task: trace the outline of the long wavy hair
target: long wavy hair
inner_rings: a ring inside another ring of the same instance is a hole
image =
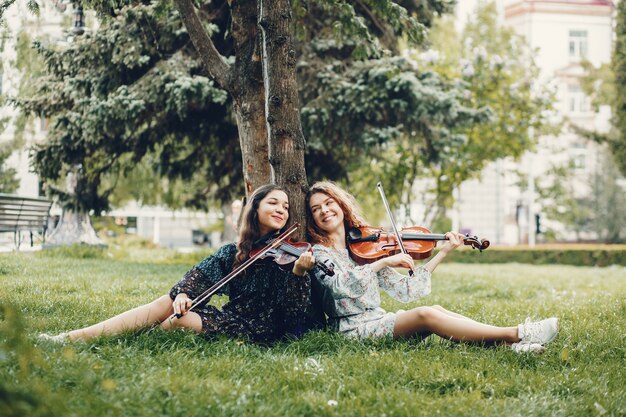
[[[252,244],[262,237],[259,224],[258,213],[258,209],[261,201],[271,192],[277,190],[283,191],[288,196],[287,191],[281,186],[273,184],[267,184],[256,189],[249,198],[247,203],[244,208],[241,215],[241,222],[237,246],[238,250],[235,259],[233,267],[240,265],[247,260],[252,249]],[[288,210],[289,217],[286,225],[280,232],[285,230],[291,219],[291,212]]]
[[[341,188],[333,182],[325,181],[317,182],[311,186],[305,198],[307,229],[307,240],[312,243],[318,243],[327,246],[332,246],[333,244],[329,236],[316,225],[310,206],[310,200],[312,196],[317,193],[322,193],[334,199],[340,207],[344,215],[344,226],[346,230],[346,236],[349,229],[353,227],[361,227],[367,224],[361,213],[361,210],[353,196]]]

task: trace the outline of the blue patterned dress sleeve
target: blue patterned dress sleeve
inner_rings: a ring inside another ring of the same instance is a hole
[[[329,291],[334,299],[351,298],[355,299],[364,295],[367,289],[376,283],[376,275],[370,265],[357,266],[349,268],[342,267],[337,258],[333,252],[320,245],[315,245],[314,250],[316,260],[323,263],[330,262],[335,266],[335,274],[331,276],[325,274],[320,270],[315,269],[318,273],[318,277]]]

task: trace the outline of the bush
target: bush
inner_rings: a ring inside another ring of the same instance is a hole
[[[81,244],[73,244],[75,245],[61,246],[47,248],[37,253],[37,256],[51,258],[66,258],[89,259],[97,259],[106,258],[106,247],[102,246]]]
[[[616,246],[573,248],[565,246],[563,247],[531,248],[490,248],[481,253],[470,249],[458,250],[447,256],[445,261],[463,263],[508,263],[513,262],[531,264],[559,264],[581,266],[600,266],[619,265],[626,266],[626,249],[621,246]]]
[[[59,398],[52,393],[52,388],[37,378],[30,376],[34,373],[45,371],[49,371],[42,356],[42,352],[27,339],[21,313],[15,307],[5,304],[0,304],[0,358],[4,374],[0,381],[0,414],[4,417],[32,416],[36,417],[64,415]]]

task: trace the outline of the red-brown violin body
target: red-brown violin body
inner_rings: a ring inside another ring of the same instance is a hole
[[[348,244],[353,259],[361,265],[374,262],[385,257],[394,255],[402,251],[393,232],[388,232],[380,228],[366,226],[358,228],[353,228],[348,231]],[[402,228],[399,232],[406,251],[414,259],[424,259],[431,256],[438,240],[448,240],[444,234],[433,234],[428,229],[417,226]],[[465,236],[463,243],[481,251],[489,247],[490,243],[488,240],[481,240],[476,237]]]

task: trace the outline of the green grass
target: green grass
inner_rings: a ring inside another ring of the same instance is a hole
[[[442,264],[434,276],[432,296],[406,306],[383,295],[383,307],[389,310],[436,303],[494,325],[514,325],[528,316],[539,318],[555,315],[561,318],[561,333],[543,355],[517,355],[503,347],[489,348],[455,344],[432,337],[423,341],[353,341],[331,333],[311,333],[303,339],[266,348],[226,339],[209,342],[188,332],[166,333],[156,329],[67,346],[36,342],[35,335],[41,331],[56,332],[87,325],[163,295],[190,265],[175,263],[136,263],[99,256],[72,257],[59,253],[49,255],[0,255],[0,307],[0,417],[9,416],[274,416],[297,415],[326,416],[414,416],[419,415],[500,416],[626,416],[625,330],[626,326],[626,268],[618,267],[603,268],[509,264],[488,265]]]

